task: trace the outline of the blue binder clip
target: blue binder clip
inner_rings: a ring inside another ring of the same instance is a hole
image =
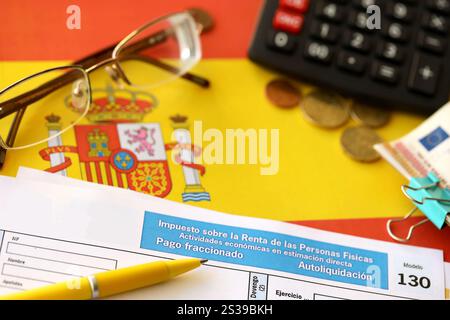
[[[387,233],[394,239],[401,242],[405,242],[409,241],[415,228],[429,221],[431,221],[438,229],[442,229],[446,225],[450,225],[450,189],[440,187],[440,180],[434,173],[430,172],[427,177],[422,177],[412,178],[409,185],[403,185],[401,188],[405,196],[413,202],[415,206],[404,218],[387,220]],[[406,238],[402,238],[397,236],[391,231],[391,223],[404,221],[408,219],[418,208],[425,214],[427,218],[410,227]]]

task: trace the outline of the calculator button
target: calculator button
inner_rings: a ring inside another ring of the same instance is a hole
[[[378,1],[376,0],[353,0],[352,2],[355,7],[359,8],[366,9],[370,6],[373,5],[377,5],[378,3]]]
[[[346,47],[362,52],[368,52],[370,49],[371,44],[368,36],[358,32],[345,31],[344,36],[343,42]]]
[[[359,29],[368,31],[370,30],[367,26],[368,17],[366,12],[359,12],[353,11],[355,12],[352,12],[350,19],[352,25]]]
[[[450,0],[427,0],[427,4],[428,8],[429,8],[443,14],[450,14]]]
[[[399,23],[394,22],[389,24],[384,24],[385,26],[382,30],[383,34],[393,40],[403,42],[408,40],[409,38],[409,33],[406,27],[403,25]]]
[[[408,86],[411,90],[419,92],[424,94],[431,95],[435,93],[438,82],[439,72],[441,65],[440,60],[434,57],[417,54],[414,57],[408,81]]]
[[[287,32],[296,33],[300,32],[304,22],[304,17],[301,15],[295,14],[279,9],[278,9],[275,14],[273,21],[273,27],[278,30],[287,31]]]
[[[445,17],[431,13],[429,13],[424,15],[424,18],[423,23],[424,27],[432,31],[439,32],[437,33],[447,34],[448,32],[449,26],[449,22]]]
[[[424,32],[420,32],[418,36],[418,46],[428,51],[441,54],[442,53],[444,53],[447,43],[447,41],[443,38],[434,35],[428,34]]]
[[[399,72],[397,68],[396,67],[385,64],[378,62],[377,62],[373,64],[372,73],[372,77],[377,80],[393,84],[398,82],[399,78]]]
[[[314,21],[311,28],[312,34],[315,37],[331,43],[335,43],[337,41],[339,33],[338,34],[338,29],[334,26],[330,25],[329,23]]]
[[[309,6],[309,0],[280,0],[280,7],[295,11],[299,13],[304,13],[308,10]]]
[[[360,74],[364,71],[366,64],[366,59],[360,56],[353,53],[345,52],[341,52],[339,53],[337,63],[340,68],[354,73]]]
[[[344,16],[344,12],[343,7],[335,3],[330,2],[326,1],[320,1],[316,8],[316,15],[322,18],[324,18],[328,20],[338,22],[342,21]]]
[[[377,56],[384,59],[389,60],[393,62],[397,62],[397,63],[402,61],[404,57],[404,50],[401,48],[396,44],[389,42],[383,42],[378,44],[376,51]]]
[[[268,46],[271,48],[282,52],[289,53],[293,52],[296,47],[297,43],[296,38],[291,35],[285,32],[281,31],[277,31],[271,30],[271,32],[269,32],[268,42]]]
[[[392,2],[390,1],[387,6],[387,12],[388,16],[389,16],[396,19],[404,21],[410,21],[414,18],[414,13],[412,9],[407,5],[401,2]]]
[[[306,58],[319,62],[321,62],[327,64],[331,62],[332,54],[331,48],[328,46],[324,44],[313,41],[308,41],[310,42],[306,43],[304,54]]]

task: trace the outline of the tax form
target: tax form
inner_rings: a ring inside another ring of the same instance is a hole
[[[16,179],[0,177],[1,210],[0,215],[0,293],[7,293],[61,281],[68,281],[68,285],[77,277],[155,260],[179,258],[186,256],[210,259],[207,264],[170,282],[118,296],[116,298],[161,299],[246,299],[250,300],[281,299],[444,299],[444,268],[442,251],[395,244],[322,231],[281,222],[230,215],[177,203],[125,190],[91,184],[29,170],[22,170]]]

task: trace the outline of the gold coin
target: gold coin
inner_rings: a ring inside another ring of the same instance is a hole
[[[368,126],[372,128],[377,128],[381,127],[385,125],[389,122],[390,118],[390,112],[385,110],[368,105],[357,102],[356,101],[353,105],[351,114],[353,119],[360,122],[364,125]]]
[[[214,26],[214,21],[210,14],[204,10],[199,8],[191,8],[187,10],[192,16],[195,20],[196,22],[202,26],[202,28],[201,32],[207,32],[211,30]]]
[[[373,147],[376,144],[382,142],[382,140],[374,130],[368,127],[363,126],[354,127],[348,128],[344,131],[341,137],[341,144],[343,148],[345,153],[353,159],[357,161],[364,162],[373,162],[379,160],[380,156],[377,152]]]
[[[300,91],[295,87],[288,81],[283,79],[276,79],[269,82],[266,87],[266,94],[269,100],[275,105],[282,108],[290,108],[294,107],[298,105],[300,101],[301,95]]]
[[[302,106],[303,114],[307,120],[321,127],[328,128],[337,128],[345,124],[348,120],[350,116],[350,102],[341,96],[335,93],[321,90],[315,90],[308,95],[303,99]]]

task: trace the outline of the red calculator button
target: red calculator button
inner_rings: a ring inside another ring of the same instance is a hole
[[[273,21],[273,25],[275,29],[280,30],[281,30],[293,33],[298,33],[301,29],[303,25],[304,19],[303,15],[299,15],[284,11],[285,10],[278,9],[275,14]]]
[[[309,4],[309,0],[280,0],[280,6],[287,9],[293,10],[300,13],[304,13],[308,10]]]

